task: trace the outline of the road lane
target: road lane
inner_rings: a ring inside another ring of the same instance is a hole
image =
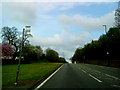
[[[96,78],[97,79],[99,80],[100,79],[96,77],[94,78],[93,77],[95,76],[88,73],[87,72],[82,70],[79,66],[80,65],[74,64],[64,64],[62,68],[52,77],[40,88],[110,88],[111,86],[101,81],[102,82],[100,82],[94,79]]]
[[[95,65],[85,64],[76,64],[82,68],[85,68],[83,69],[87,68],[98,71],[99,72],[105,73],[115,77],[118,77],[119,79],[120,75],[120,69],[116,68],[108,67]]]
[[[116,68],[107,67],[94,65],[86,64],[77,64],[78,67],[82,69],[88,73],[93,75],[101,80],[108,85],[115,87],[120,87],[120,69]]]

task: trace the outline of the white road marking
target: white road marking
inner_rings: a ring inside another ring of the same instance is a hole
[[[81,70],[85,73],[87,72],[85,70]]]
[[[120,80],[119,78],[106,74],[104,75],[111,77],[115,79]]]
[[[53,73],[45,80],[36,88],[33,90],[37,90],[47,82],[51,77],[61,69],[63,65],[60,67]]]
[[[116,85],[112,85],[110,86],[119,87],[120,89],[120,86]]]
[[[89,74],[89,76],[93,78],[99,82],[103,82],[92,75],[90,74]]]

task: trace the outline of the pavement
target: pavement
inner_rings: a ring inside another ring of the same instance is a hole
[[[114,88],[120,89],[120,69],[114,68],[109,67],[101,66],[86,64],[65,64],[62,66],[55,72],[42,83],[40,83],[36,88],[35,86],[35,90],[39,90],[45,88],[109,88],[116,89]]]

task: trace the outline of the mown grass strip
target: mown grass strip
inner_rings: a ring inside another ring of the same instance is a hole
[[[28,86],[34,83],[38,80],[42,78],[54,70],[61,65],[63,64],[61,63],[35,63],[31,64],[23,64],[22,63],[20,72],[19,77],[19,82],[20,82],[19,86],[25,86],[29,85]],[[2,83],[3,87],[8,87],[13,86],[14,83],[16,78],[17,65],[4,65],[2,68]]]

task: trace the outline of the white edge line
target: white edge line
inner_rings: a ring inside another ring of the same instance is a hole
[[[37,90],[49,80],[55,73],[59,71],[64,64],[60,67],[53,73],[45,80],[36,88],[33,90]]]
[[[119,78],[106,74],[105,75],[113,78],[116,79],[120,80]]]
[[[88,75],[93,78],[99,82],[103,82],[90,74]]]

